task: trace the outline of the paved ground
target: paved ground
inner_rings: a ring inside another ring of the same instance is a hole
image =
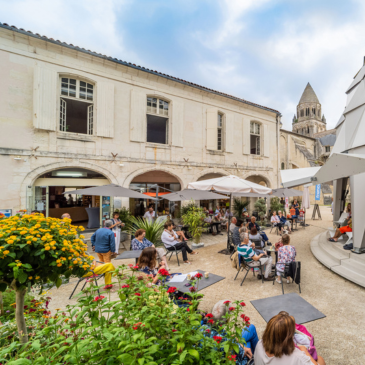
[[[298,260],[302,262],[302,297],[328,317],[306,324],[307,328],[315,337],[315,342],[319,354],[323,356],[329,365],[352,364],[365,364],[364,340],[365,336],[365,290],[330,271],[315,259],[310,250],[310,242],[312,238],[331,225],[332,216],[329,208],[321,207],[322,220],[306,220],[310,227],[302,228],[291,235],[292,243],[297,248]],[[236,281],[233,280],[236,273],[232,266],[228,256],[217,253],[226,246],[225,236],[203,236],[203,242],[208,243],[207,247],[201,248],[198,256],[193,256],[192,265],[183,265],[178,268],[175,257],[171,259],[171,272],[180,272],[184,273],[197,269],[205,270],[226,277],[226,279],[202,291],[205,296],[201,305],[202,309],[210,310],[216,301],[223,299],[236,300],[244,300],[247,305],[247,314],[258,329],[259,336],[262,336],[266,323],[251,304],[251,300],[275,296],[281,294],[281,287],[277,283],[273,286],[271,282],[264,282],[263,284],[249,273],[244,284],[240,286],[243,274],[241,273]],[[69,302],[68,298],[74,286],[74,282],[51,291],[52,300],[51,309],[64,307],[68,304],[77,302],[73,299]],[[298,286],[294,284],[284,284],[285,293],[298,292]],[[113,261],[115,267],[120,263],[133,263],[134,260]],[[276,242],[279,238],[273,234],[268,234],[272,243]],[[311,217],[311,211],[309,211],[306,218]]]

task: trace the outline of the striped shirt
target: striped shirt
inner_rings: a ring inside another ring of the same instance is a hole
[[[252,247],[250,247],[246,245],[241,245],[237,247],[237,250],[240,256],[241,255],[243,257],[246,262],[251,262],[253,261],[252,257],[255,256],[255,252],[253,251]]]

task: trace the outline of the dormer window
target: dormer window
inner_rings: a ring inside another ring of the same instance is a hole
[[[60,124],[59,129],[63,132],[79,133],[92,135],[94,131],[93,102],[94,104],[94,85],[85,81],[75,78],[61,77],[60,104]]]

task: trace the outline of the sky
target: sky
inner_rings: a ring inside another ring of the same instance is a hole
[[[322,109],[327,121],[327,129],[334,128],[343,111],[346,101],[345,91],[363,64],[365,53],[365,1],[357,0],[106,0],[0,0],[0,22],[15,26],[68,43],[136,64],[260,104],[281,111],[284,128],[290,130],[293,116],[304,88],[309,81],[322,105]]]

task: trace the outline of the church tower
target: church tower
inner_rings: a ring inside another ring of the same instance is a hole
[[[297,106],[297,112],[293,119],[292,128],[293,132],[311,137],[315,134],[326,130],[326,121],[325,117],[321,115],[321,105],[312,87],[308,81],[308,83],[303,93]]]

